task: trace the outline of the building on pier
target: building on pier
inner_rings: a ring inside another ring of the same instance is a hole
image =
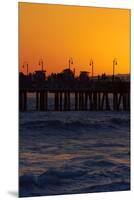
[[[44,70],[36,70],[34,74],[34,80],[39,81],[44,81],[46,78],[46,71]]]
[[[65,69],[61,72],[61,73],[63,77],[64,80],[70,80],[74,79],[74,74],[75,76],[74,71],[70,70],[72,69],[67,68]]]
[[[88,81],[89,79],[89,72],[87,71],[80,71],[79,79],[83,81]]]

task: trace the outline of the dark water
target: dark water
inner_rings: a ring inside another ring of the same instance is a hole
[[[49,195],[60,194],[67,194],[93,192],[100,192],[130,190],[130,116],[128,112],[93,112],[89,111],[85,112],[35,112],[32,111],[24,113],[20,113],[20,193],[20,197],[29,196]],[[31,108],[33,105],[31,102]]]
[[[107,191],[130,190],[130,142],[129,113],[125,112],[45,112],[29,112],[27,113],[20,113],[20,196],[33,196],[42,195],[65,194],[75,193],[96,192]]]

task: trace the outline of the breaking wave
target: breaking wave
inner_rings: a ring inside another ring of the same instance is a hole
[[[31,174],[27,174],[20,177],[19,181],[20,191],[20,196],[26,197],[31,196],[49,195],[62,194],[67,194],[93,192],[100,192],[115,191],[130,190],[130,185],[128,181],[119,181],[117,180],[116,182],[106,183],[102,184],[100,180],[100,184],[92,184],[92,180],[97,178],[102,179],[107,176],[109,175],[107,174],[93,174],[89,176],[87,172],[83,170],[63,170],[49,169],[49,170],[45,172],[40,175]],[[84,186],[79,185],[80,180],[84,179],[89,183],[91,182],[91,184],[87,184],[90,186],[88,186],[82,185]],[[75,188],[73,185],[73,180],[75,181],[74,184],[79,186]],[[100,164],[104,165],[107,163],[102,163]]]
[[[84,121],[77,120],[73,121],[53,120],[37,120],[25,122],[22,126],[25,128],[30,129],[39,128],[37,129],[51,128],[60,129],[58,128],[65,129],[69,129],[82,128],[99,129],[105,127],[105,128],[108,127],[114,128],[114,125],[118,125],[127,126],[130,124],[130,120],[128,119],[115,118],[111,118],[104,121],[98,120],[100,121],[90,120],[82,120]]]

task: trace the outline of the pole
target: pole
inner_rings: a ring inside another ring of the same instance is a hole
[[[114,59],[113,61],[113,80],[114,78],[114,74],[115,66]]]
[[[69,70],[71,66],[72,63],[73,65],[73,61],[72,56],[69,60]]]
[[[93,60],[91,58],[90,63],[91,68],[92,66],[92,79],[94,74],[94,69]]]
[[[28,75],[28,62],[27,64],[27,77]]]
[[[117,65],[117,62],[116,57],[113,61],[113,79],[114,81],[115,71],[115,65]]]
[[[92,62],[92,79],[93,77],[93,60]]]
[[[43,70],[43,60],[42,62],[42,72]]]
[[[28,62],[25,61],[23,65],[23,68],[27,67],[26,68],[26,74],[28,77],[29,70],[28,69],[29,65],[28,67]]]
[[[69,60],[69,70],[70,68],[70,58]]]
[[[43,60],[41,58],[39,61],[39,65],[41,65],[41,71],[43,71]]]

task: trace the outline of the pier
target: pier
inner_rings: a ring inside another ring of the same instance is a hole
[[[53,94],[54,98],[53,99],[53,111],[102,111],[107,110],[118,111],[120,110],[125,111],[129,111],[130,109],[130,82],[120,81],[121,82],[104,81],[100,81],[90,82],[86,86],[81,84],[75,84],[74,83],[72,87],[64,86],[66,85],[60,86],[52,85],[48,84],[48,80],[44,84],[40,86],[36,85],[37,86],[30,85],[24,86],[20,86],[19,93],[19,110],[22,111],[27,111],[28,109],[28,93],[32,93],[35,94],[36,98],[35,97],[36,105],[36,111],[49,111],[48,103],[49,99],[49,94]],[[71,94],[73,97],[73,102],[72,102],[71,98]],[[73,108],[72,109],[72,105],[73,103]]]

